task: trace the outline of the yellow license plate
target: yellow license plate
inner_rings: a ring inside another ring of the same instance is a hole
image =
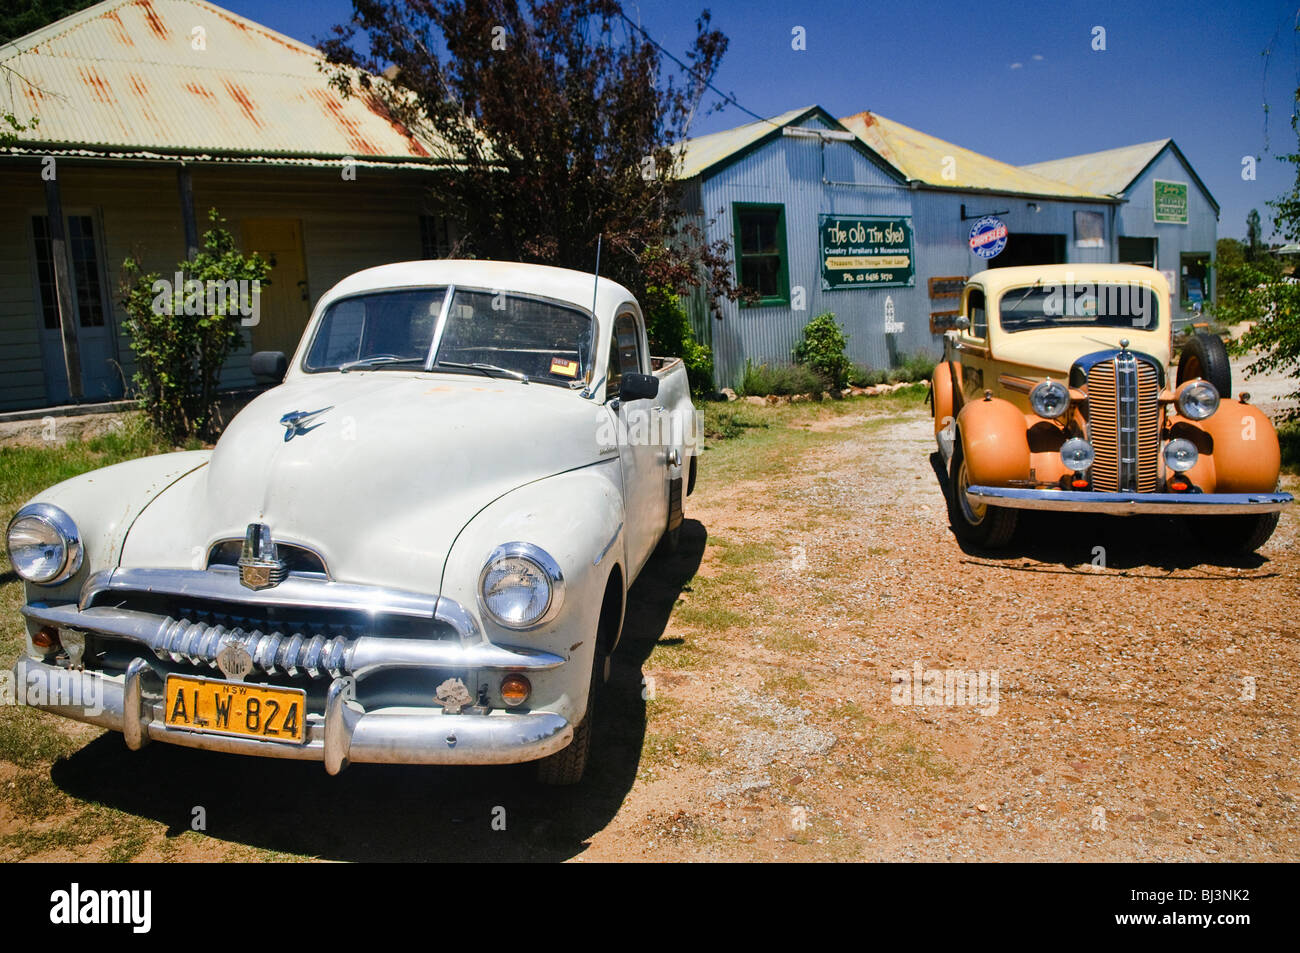
[[[302,744],[305,737],[305,691],[301,689],[273,687],[170,674],[165,683],[165,724],[172,728]]]

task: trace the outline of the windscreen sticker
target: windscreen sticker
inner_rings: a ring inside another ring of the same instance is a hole
[[[550,366],[550,374],[572,378],[576,378],[578,373],[579,366],[577,361],[560,358],[552,358]]]

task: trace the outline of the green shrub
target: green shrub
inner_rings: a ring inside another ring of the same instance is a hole
[[[713,394],[714,363],[711,348],[697,340],[688,317],[676,296],[663,288],[652,287],[647,289],[644,302],[647,333],[653,353],[666,356],[679,356],[683,360],[693,395]]]
[[[1281,452],[1281,462],[1283,471],[1294,474],[1300,474],[1300,421],[1293,421],[1282,423],[1278,428],[1278,434]]]
[[[848,383],[853,386],[860,387],[868,387],[877,385],[887,382],[889,375],[887,371],[875,370],[863,365],[853,364],[848,375]]]
[[[811,393],[820,394],[824,387],[821,377],[810,368],[799,365],[772,365],[762,364],[755,366],[747,360],[744,376],[737,391],[740,396],[786,396]]]
[[[124,260],[122,274],[122,304],[128,316],[125,327],[139,366],[134,381],[149,417],[163,437],[174,445],[195,437],[214,437],[218,419],[218,388],[220,372],[228,356],[242,344],[241,322],[246,308],[257,309],[256,299],[243,299],[236,289],[252,289],[266,283],[271,265],[255,253],[246,257],[239,251],[215,208],[209,211],[211,226],[202,238],[202,248],[191,259],[177,264],[182,281],[181,287],[173,287],[174,278],[143,272],[133,257]]]
[[[848,342],[843,327],[837,322],[833,313],[827,312],[813,318],[804,328],[802,337],[792,353],[795,363],[809,368],[822,380],[822,389],[834,392],[841,390],[846,386],[852,365],[845,352]]]
[[[901,366],[893,372],[895,380],[913,383],[919,383],[930,379],[933,374],[936,364],[934,359],[923,353],[919,353],[909,356],[904,356]]]

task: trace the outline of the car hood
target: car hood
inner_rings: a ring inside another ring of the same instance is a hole
[[[607,411],[573,392],[553,386],[477,377],[377,371],[313,375],[279,386],[258,397],[233,420],[214,449],[209,464],[177,483],[144,511],[132,527],[123,550],[122,566],[159,567],[202,565],[208,548],[217,541],[243,537],[249,522],[268,523],[274,539],[310,548],[322,556],[334,580],[437,593],[447,553],[459,532],[484,506],[518,486],[599,461],[598,415]],[[283,415],[310,412],[292,433],[280,422]]]

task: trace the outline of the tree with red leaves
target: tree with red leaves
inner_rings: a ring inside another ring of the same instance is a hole
[[[320,43],[333,84],[345,93],[374,94],[398,121],[431,134],[456,160],[457,171],[443,178],[431,197],[434,210],[460,223],[468,250],[482,258],[537,262],[591,271],[602,236],[601,272],[643,296],[652,288],[684,293],[703,284],[711,295],[736,296],[727,243],[706,241],[700,212],[682,207],[681,144],[699,114],[728,42],[704,10],[697,20],[695,40],[682,61],[673,65],[613,0],[353,0],[353,17]]]

